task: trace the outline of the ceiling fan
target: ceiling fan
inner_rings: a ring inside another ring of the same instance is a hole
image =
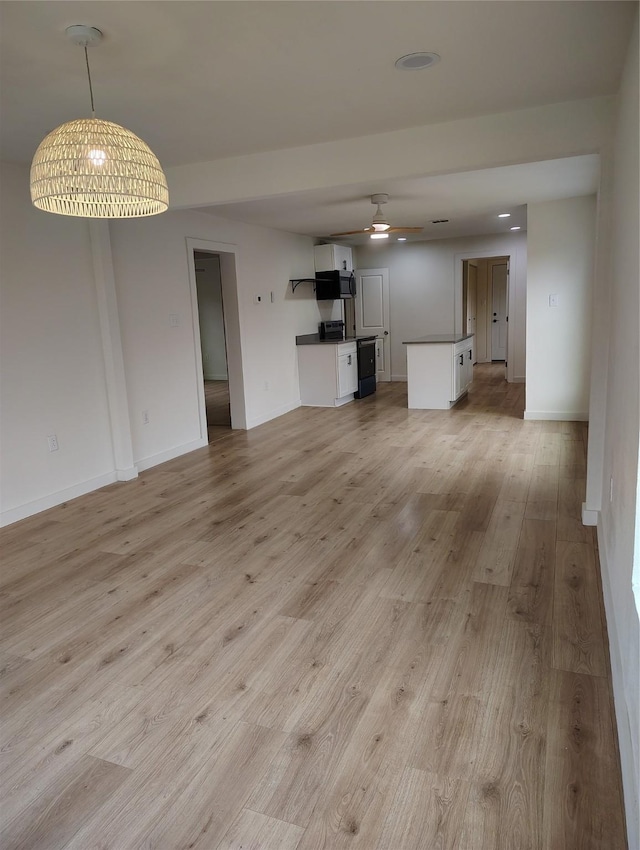
[[[381,239],[388,238],[389,234],[397,232],[408,233],[419,233],[424,229],[421,227],[395,227],[390,225],[385,214],[382,211],[381,207],[389,201],[389,195],[384,193],[378,193],[371,196],[371,203],[377,207],[371,225],[360,230],[337,233],[330,235],[333,237],[337,237],[357,235],[364,233],[369,233],[371,239]]]

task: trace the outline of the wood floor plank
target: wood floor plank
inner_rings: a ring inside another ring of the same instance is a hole
[[[511,577],[516,554],[525,507],[525,502],[498,500],[495,506],[475,564],[474,577],[478,581],[507,586],[511,583]]]
[[[50,788],[24,814],[10,821],[0,835],[0,846],[14,850],[62,850],[73,836],[123,783],[130,773],[127,769],[86,755],[65,775],[64,779]]]
[[[392,802],[405,765],[412,756],[415,735],[424,702],[425,681],[430,678],[434,651],[425,652],[422,640],[411,645],[416,629],[416,620],[411,616],[405,622],[403,650],[384,671],[335,769],[327,775],[322,796],[315,809],[300,844],[300,850],[322,847],[367,849],[374,846]]]
[[[547,740],[543,824],[542,822],[543,847],[552,847],[556,850],[600,850],[626,847],[624,824],[619,815],[621,809],[620,786],[610,775],[613,746],[613,719],[611,715],[611,702],[605,679],[563,671],[551,671]]]
[[[556,522],[552,520],[535,520],[524,518],[515,557],[508,603],[510,616],[518,620],[543,625],[551,622],[554,593],[556,542]]]
[[[553,618],[553,666],[563,670],[588,673],[597,676],[605,676],[607,672],[604,637],[599,600],[599,582],[593,548],[585,543],[572,543],[557,541]]]
[[[594,529],[582,524],[581,516],[582,504],[585,500],[586,484],[584,477],[572,477],[563,476],[559,477],[558,498],[557,539],[570,542],[592,542]]]
[[[469,789],[465,781],[445,776],[441,777],[413,768],[407,768],[403,775],[394,801],[375,849],[380,850],[400,849],[405,850],[422,850],[433,847],[442,850],[458,850],[460,835],[460,825],[463,821]]]
[[[479,734],[480,743],[470,774],[472,782],[463,829],[465,833],[476,836],[494,835],[494,847],[504,850],[516,847],[543,848],[541,829],[544,804],[544,764],[547,730],[546,713],[549,697],[550,639],[544,627],[506,620],[497,655],[492,684]],[[516,687],[508,687],[508,683],[518,682]]]
[[[90,751],[91,747],[125,718],[136,704],[138,697],[133,689],[113,688],[104,697],[90,700],[68,716],[62,724],[48,730],[45,723],[38,730],[38,746],[34,747],[28,735],[4,743],[0,760],[2,767],[2,776],[0,782],[2,793],[2,820],[6,823],[32,805],[68,772],[73,770],[76,763]]]
[[[508,588],[498,585],[474,583],[469,593],[463,597],[458,608],[455,628],[451,630],[448,646],[449,650],[449,663],[440,670],[433,689],[433,702],[445,704],[454,696],[472,696],[484,701],[491,691],[492,676],[496,666],[507,604]]]
[[[448,511],[431,511],[414,541],[411,549],[403,560],[397,563],[381,593],[386,598],[413,601],[429,595],[430,588],[436,581],[439,574],[438,563],[451,549],[459,517],[458,512]]]
[[[215,850],[296,850],[304,832],[302,828],[263,815],[244,808],[229,828]]]
[[[532,472],[524,516],[528,519],[555,520],[557,512],[559,477],[558,467],[553,465],[541,465],[535,464]]]

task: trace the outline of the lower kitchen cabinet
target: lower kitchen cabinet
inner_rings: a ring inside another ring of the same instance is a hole
[[[298,345],[298,359],[301,404],[307,406],[340,406],[351,401],[358,386],[357,357],[356,342],[325,342],[313,345]]]

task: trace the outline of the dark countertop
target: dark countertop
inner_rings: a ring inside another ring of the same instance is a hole
[[[361,340],[377,339],[376,335],[358,336],[348,337],[341,339],[320,339],[319,333],[296,336],[296,345],[336,345]]]
[[[433,334],[411,340],[404,341],[403,344],[430,344],[437,343],[454,344],[473,337],[475,334],[458,334],[450,333],[448,334]]]

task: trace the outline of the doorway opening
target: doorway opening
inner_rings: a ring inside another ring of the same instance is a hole
[[[222,288],[220,255],[196,249],[193,253],[194,258],[202,364],[207,432],[209,443],[220,434],[220,429],[229,430],[231,425],[228,365],[224,317],[224,302]]]
[[[502,362],[507,366],[508,332],[509,264],[510,260],[508,256],[466,258],[462,262],[462,330],[475,335],[475,363]]]
[[[237,245],[188,237],[186,241],[192,312],[194,353],[194,389],[199,415],[201,439],[211,441],[228,434],[229,429],[243,429],[247,428],[236,265]],[[202,336],[208,334],[209,324],[206,319],[201,322],[200,312],[207,313],[207,305],[213,307],[217,299],[222,316],[222,322],[209,319],[216,338],[216,357]],[[207,420],[207,402],[205,398],[205,374],[214,380],[225,383],[226,387],[219,385],[220,393],[209,393],[212,422],[209,427]],[[208,291],[201,304],[198,291],[198,278],[206,279],[212,287],[212,281],[219,280],[219,296]],[[223,370],[225,361],[227,378],[225,382]],[[203,361],[203,354],[208,354],[208,361]],[[205,270],[196,273],[196,268]]]

